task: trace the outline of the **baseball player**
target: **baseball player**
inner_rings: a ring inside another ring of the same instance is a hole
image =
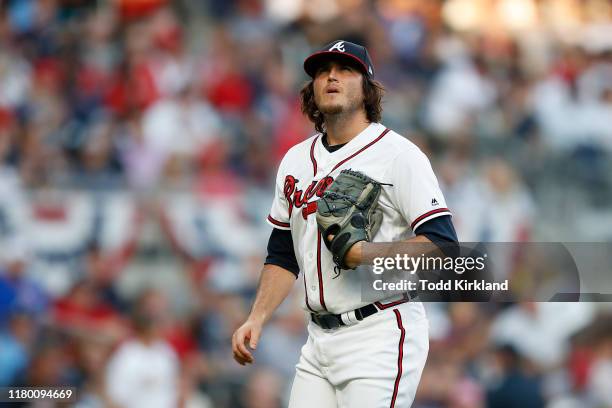
[[[436,247],[457,241],[449,212],[427,157],[411,142],[380,123],[382,87],[374,78],[374,68],[366,47],[339,39],[306,58],[303,69],[312,78],[301,91],[302,110],[314,124],[318,133],[290,149],[282,160],[277,173],[275,194],[268,220],[273,227],[255,301],[248,319],[232,336],[234,359],[242,365],[254,362],[251,350],[256,348],[262,328],[273,312],[288,294],[301,270],[305,293],[304,308],[309,314],[308,339],[302,350],[292,387],[289,406],[293,408],[310,407],[330,408],[335,407],[407,407],[412,404],[428,352],[428,323],[422,304],[407,293],[391,297],[383,292],[374,303],[362,301],[362,283],[354,268],[371,262],[372,254],[385,254],[399,241],[423,243]]]

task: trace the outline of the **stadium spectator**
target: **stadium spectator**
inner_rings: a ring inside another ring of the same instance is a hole
[[[115,404],[124,407],[171,407],[176,406],[179,398],[179,375],[180,371],[179,360],[169,344],[161,336],[159,319],[145,310],[137,310],[132,317],[132,324],[134,331],[134,337],[121,344],[111,356],[106,369],[105,382],[110,400]]]

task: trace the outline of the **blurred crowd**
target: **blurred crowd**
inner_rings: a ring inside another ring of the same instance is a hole
[[[70,385],[78,388],[77,407],[214,407],[269,408],[285,406],[295,364],[306,337],[299,284],[264,332],[254,366],[242,368],[231,360],[231,335],[249,312],[271,227],[265,224],[277,163],[293,144],[315,132],[299,109],[298,90],[307,79],[300,65],[311,50],[337,38],[367,45],[380,80],[386,87],[383,123],[409,138],[429,155],[446,197],[461,241],[612,241],[612,4],[607,0],[176,0],[7,0],[0,2],[0,386]],[[419,408],[540,407],[612,407],[612,311],[606,303],[521,303],[512,304],[426,303],[431,323],[431,352],[414,406]]]

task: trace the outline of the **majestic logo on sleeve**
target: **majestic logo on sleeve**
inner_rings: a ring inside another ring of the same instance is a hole
[[[328,176],[318,181],[312,181],[311,183],[304,191],[297,188],[298,179],[291,175],[287,175],[284,184],[284,195],[288,203],[289,209],[289,216],[291,216],[294,207],[297,208],[302,208],[302,215],[305,220],[309,215],[317,211],[317,201],[310,201],[314,196],[321,197],[325,191],[333,182],[333,177]]]

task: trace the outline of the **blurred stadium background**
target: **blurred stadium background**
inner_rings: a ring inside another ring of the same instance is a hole
[[[366,44],[386,88],[384,123],[410,138],[428,154],[442,183],[461,241],[612,241],[612,3],[608,0],[181,0],[2,0],[0,8],[0,385],[70,385],[78,388],[78,407],[167,407],[180,403],[187,407],[275,408],[285,405],[294,367],[306,335],[299,290],[282,307],[263,335],[255,365],[244,369],[232,361],[230,336],[249,311],[270,230],[264,221],[271,201],[275,167],[288,148],[314,132],[300,112],[297,92],[306,79],[300,64],[311,49],[338,37]],[[426,305],[431,322],[431,352],[414,407],[497,407],[612,408],[612,317],[609,304],[527,303],[507,305],[457,303]]]

